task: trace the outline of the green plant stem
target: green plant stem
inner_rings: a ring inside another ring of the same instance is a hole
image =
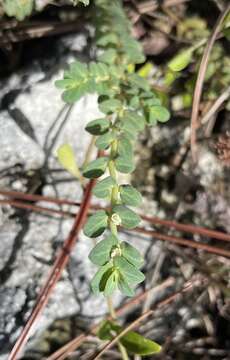
[[[117,318],[115,310],[113,306],[112,300],[111,297],[107,297],[107,303],[110,315],[114,321],[115,320],[117,319]],[[119,342],[117,344],[123,360],[129,360],[129,357],[127,352],[125,348],[121,343],[121,342],[117,341]]]
[[[109,170],[110,176],[113,177],[116,182],[117,182],[117,174],[115,166],[114,161],[113,161],[117,154],[117,140],[114,140],[111,145],[110,153]],[[118,203],[119,199],[119,185],[117,184],[112,187],[110,202],[112,208],[114,206]],[[112,319],[116,320],[117,318],[116,313],[113,306],[112,300],[109,296],[107,299],[107,303],[110,315],[111,315]],[[128,354],[124,346],[119,342],[119,340],[117,344],[123,360],[129,360]],[[110,221],[110,227],[111,233],[116,236],[117,236],[117,225],[112,221]]]
[[[124,360],[129,360],[129,357],[127,352],[125,348],[121,343],[121,342],[118,341],[118,346],[123,359]]]

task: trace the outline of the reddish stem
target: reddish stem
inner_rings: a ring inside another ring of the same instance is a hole
[[[77,214],[73,225],[68,237],[65,241],[62,249],[58,255],[52,268],[49,276],[45,284],[41,290],[34,308],[24,328],[12,350],[9,357],[9,360],[15,360],[24,347],[29,337],[32,330],[32,326],[35,326],[35,324],[42,312],[47,303],[58,280],[60,279],[62,272],[66,265],[69,259],[70,253],[75,243],[79,233],[84,223],[87,216],[88,211],[90,207],[90,201],[92,193],[92,189],[96,181],[93,178],[88,184],[85,190],[84,197],[78,213]]]
[[[193,233],[194,234],[200,234],[200,235],[218,239],[224,241],[230,242],[230,235],[219,231],[212,230],[202,227],[194,225],[188,224],[183,224],[170,220],[161,219],[157,217],[153,217],[139,214],[143,220],[153,224],[153,225],[157,224],[168,227],[176,229],[180,231]],[[0,194],[4,196],[12,197],[18,199],[28,200],[35,201],[42,201],[49,202],[57,204],[63,204],[76,206],[80,206],[80,203],[65,199],[60,199],[56,198],[37,195],[27,194],[15,191],[0,190]],[[13,206],[20,208],[30,209],[34,211],[44,211],[50,213],[54,213],[65,216],[75,216],[75,214],[67,211],[63,211],[41,207],[37,207],[33,205],[28,204],[24,204],[13,200],[0,200],[0,204],[8,203]],[[92,203],[91,208],[95,210],[103,208],[98,205]]]
[[[198,250],[203,250],[207,252],[211,253],[225,257],[230,258],[230,250],[226,250],[222,248],[217,247],[202,243],[191,240],[181,238],[164,234],[154,231],[139,227],[139,228],[132,229],[136,232],[142,233],[158,239],[161,240],[175,243],[175,244],[187,247],[194,248]]]

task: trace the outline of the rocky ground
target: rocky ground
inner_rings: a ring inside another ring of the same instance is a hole
[[[64,66],[76,57],[85,61],[92,55],[88,49],[86,32],[64,36],[58,41],[53,39],[52,55],[47,41],[44,49],[45,56],[34,57],[16,72],[1,78],[0,103],[0,188],[77,200],[81,200],[82,192],[78,183],[61,169],[56,159],[57,147],[67,142],[73,145],[79,164],[83,161],[85,152],[90,140],[84,129],[85,123],[99,115],[95,96],[89,96],[78,102],[69,113],[60,97],[60,92],[54,87],[54,81],[61,76]],[[188,150],[189,122],[173,116],[169,124],[148,130],[140,137],[136,152],[137,168],[132,180],[145,197],[142,212],[152,215],[230,232],[229,179],[229,170],[222,165],[209,142],[201,142],[198,164],[195,168]],[[69,231],[73,220],[16,209],[4,204],[0,210],[0,359],[5,360],[31,311],[40,287],[46,278],[55,255]],[[214,281],[208,292],[198,290],[169,306],[166,313],[158,311],[152,321],[141,327],[142,332],[161,343],[168,339],[171,352],[163,359],[229,359],[229,337],[222,335],[223,331],[229,334],[230,329],[227,315],[220,315],[217,307],[229,310],[229,296],[218,298],[218,287]],[[57,286],[48,305],[45,310],[27,347],[24,359],[38,359],[54,350],[106,313],[105,299],[91,295],[89,285],[94,269],[87,257],[92,241],[81,234],[68,266]],[[223,259],[200,253],[178,247],[154,239],[150,241],[140,235],[122,234],[134,242],[146,256],[145,271],[147,275],[146,287],[152,286],[171,276],[175,279],[174,290],[197,273],[204,274],[207,269],[215,269],[223,274],[223,284],[228,284],[228,263]],[[220,349],[210,353],[207,343],[199,344],[199,339],[215,338],[213,348]],[[146,308],[168,292],[164,290],[144,303]],[[229,118],[223,120],[223,129],[229,126]],[[118,294],[114,303],[119,304],[123,300]],[[65,205],[61,210],[76,210]],[[184,343],[182,355],[178,353]],[[135,315],[130,314],[129,321]],[[204,269],[203,264],[209,265]]]

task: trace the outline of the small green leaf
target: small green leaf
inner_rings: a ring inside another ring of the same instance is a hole
[[[149,115],[149,121],[150,125],[153,125],[158,121],[163,123],[168,121],[170,117],[170,114],[166,108],[162,106],[155,105],[150,108]]]
[[[116,256],[114,259],[114,266],[116,266],[119,270],[121,274],[128,283],[128,284],[135,285],[136,285],[144,281],[145,277],[143,273],[134,266],[127,261],[123,256]]]
[[[134,331],[130,331],[123,335],[119,340],[126,349],[131,353],[141,355],[143,356],[158,353],[161,351],[161,346],[155,342],[151,340],[146,338]],[[97,336],[102,340],[112,340],[114,336],[113,333],[120,334],[123,330],[123,328],[117,324],[111,321],[105,320],[100,327]]]
[[[93,189],[93,193],[96,197],[101,198],[106,198],[111,195],[110,194],[110,193],[113,186],[116,185],[116,181],[111,177],[110,176],[105,178],[104,179],[97,183]]]
[[[91,286],[93,293],[98,295],[101,292],[103,292],[105,287],[106,281],[110,275],[113,269],[111,263],[106,263],[108,264],[103,265],[96,273],[91,281]]]
[[[70,69],[68,73],[67,71],[67,75],[70,75],[71,78],[75,80],[84,80],[87,78],[88,74],[88,68],[86,64],[81,62],[77,60],[70,64]]]
[[[104,320],[101,325],[97,333],[98,338],[102,340],[111,340],[113,337],[111,333],[112,329],[111,322],[107,320]]]
[[[88,164],[83,168],[83,175],[87,178],[97,178],[104,174],[105,171],[107,166],[108,160],[108,158],[106,157],[101,157],[95,160],[94,160]]]
[[[120,191],[120,196],[123,203],[127,205],[134,206],[138,206],[140,205],[142,201],[142,197],[140,193],[135,188],[130,185],[121,185],[119,189]]]
[[[99,106],[100,111],[106,114],[110,114],[116,112],[122,105],[120,101],[116,99],[108,99],[110,100],[106,100],[100,103]]]
[[[146,62],[138,71],[138,75],[144,78],[148,78],[148,77],[153,70],[154,68],[152,63],[150,62]]]
[[[111,274],[108,278],[106,282],[106,284],[104,290],[104,295],[107,297],[111,296],[114,291],[117,287],[118,281],[118,274],[116,270],[111,273]]]
[[[172,71],[177,72],[182,71],[183,69],[187,67],[192,60],[193,50],[192,48],[188,48],[188,49],[183,50],[179,53],[169,62],[168,66]]]
[[[116,50],[111,48],[112,49],[105,50],[102,54],[98,56],[98,60],[107,64],[114,64],[117,57],[117,53]]]
[[[134,290],[130,287],[128,283],[122,275],[120,275],[119,278],[118,283],[118,287],[121,292],[126,296],[131,297],[133,297],[135,294]]]
[[[134,171],[135,167],[134,162],[133,164],[133,159],[127,156],[118,156],[115,160],[115,166],[118,171],[122,173],[130,173]]]
[[[103,210],[100,210],[95,213],[95,214],[90,216],[84,227],[84,234],[89,237],[97,237],[103,233],[107,226],[108,217],[107,213]]]
[[[128,137],[132,139],[136,139],[136,138],[138,134],[138,130],[134,123],[132,122],[126,121],[122,121],[120,127]]]
[[[141,219],[136,213],[127,207],[122,205],[117,205],[112,208],[113,213],[114,213],[118,214],[121,220],[121,225],[126,228],[130,229],[134,228],[140,223]]]
[[[133,146],[131,142],[128,138],[123,135],[123,136],[120,137],[118,141],[118,154],[127,158],[128,157],[132,159],[133,153]]]
[[[120,341],[125,348],[131,353],[143,356],[155,354],[160,352],[161,350],[161,346],[155,342],[151,340],[144,337],[136,332],[130,331],[121,338]]]
[[[107,132],[108,132],[110,125],[110,121],[107,119],[103,118],[101,119],[97,119],[89,122],[85,128],[90,134],[95,135],[101,135],[106,133]]]
[[[95,145],[101,150],[103,150],[107,149],[115,138],[115,134],[111,132],[108,132],[108,133],[101,135],[97,138]]]
[[[134,109],[138,109],[140,105],[140,100],[138,96],[133,96],[130,101],[129,103],[130,107]]]
[[[116,45],[118,41],[117,35],[114,33],[108,33],[108,34],[101,36],[97,41],[97,45],[102,46],[107,46],[109,44],[114,44]]]
[[[75,87],[68,89],[63,93],[62,97],[65,102],[70,104],[75,102],[79,100],[82,97],[88,92],[87,84],[80,84]]]
[[[111,235],[110,235],[103,240],[96,244],[96,245],[91,251],[89,255],[89,258],[92,262],[93,263],[100,266],[103,265],[110,260],[110,254],[113,246],[117,243],[117,239],[115,236]]]
[[[126,122],[130,124],[136,132],[144,130],[145,126],[145,118],[141,115],[140,115],[133,111],[129,111],[125,113],[122,119],[122,122]]]
[[[142,265],[144,261],[143,257],[141,255],[138,250],[128,243],[126,242],[122,242],[121,244],[121,248],[122,256],[127,260],[133,265],[138,268],[140,268]]]
[[[18,20],[22,21],[23,20],[32,13],[34,4],[34,0],[4,0],[1,2],[5,13],[9,16],[15,16],[17,20]]]
[[[79,169],[76,163],[76,161],[73,149],[71,145],[67,144],[62,144],[64,145],[60,146],[57,152],[58,160],[60,163],[69,173],[78,178],[81,177],[81,174]]]
[[[149,91],[150,90],[150,86],[148,81],[142,77],[137,74],[130,74],[129,77],[129,81],[132,87],[136,87],[145,91]]]

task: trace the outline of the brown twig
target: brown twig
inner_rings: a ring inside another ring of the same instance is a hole
[[[85,221],[90,205],[90,201],[93,187],[95,183],[95,180],[91,180],[86,187],[83,200],[78,213],[77,214],[73,225],[68,237],[65,241],[62,249],[58,255],[52,268],[49,276],[45,284],[42,288],[39,295],[35,306],[24,328],[12,350],[9,357],[9,360],[15,360],[19,355],[27,341],[30,335],[32,328],[35,324],[47,303],[58,280],[60,279],[62,272],[66,265],[69,259],[70,253],[76,241],[78,235]]]
[[[175,243],[182,246],[193,248],[199,250],[203,250],[209,253],[210,253],[225,257],[230,258],[230,250],[226,250],[222,248],[217,247],[205,244],[191,240],[181,238],[164,234],[154,231],[138,227],[140,228],[135,228],[135,230],[130,230],[137,232],[148,235],[157,239],[170,242]]]
[[[194,92],[193,99],[191,119],[191,148],[193,160],[195,163],[197,160],[197,130],[199,127],[199,123],[198,119],[199,113],[199,109],[202,92],[205,76],[208,64],[210,54],[212,50],[214,44],[222,25],[223,21],[230,10],[230,3],[220,15],[218,19],[211,35],[209,38],[202,57],[198,73]]]
[[[56,215],[60,215],[64,217],[75,217],[76,215],[76,213],[72,213],[72,212],[54,209],[40,206],[34,205],[24,202],[20,202],[16,200],[6,199],[2,199],[4,200],[0,200],[0,204],[5,204],[10,205],[14,207],[27,210],[42,213],[40,212],[44,212],[48,214]]]
[[[141,3],[137,5],[139,12],[143,14],[150,12],[156,11],[159,6],[160,6],[158,1],[154,0],[149,0],[151,1],[146,0],[148,1],[141,2]],[[170,7],[185,3],[185,2],[189,2],[191,0],[166,0],[163,2],[163,6],[166,7]]]
[[[108,343],[103,347],[103,349],[91,360],[97,360],[109,349],[114,345],[116,344],[118,340],[122,338],[126,333],[132,330],[138,326],[143,320],[152,315],[153,315],[154,311],[167,305],[174,301],[183,293],[193,288],[193,283],[189,282],[179,291],[175,292],[175,293],[164,300],[160,302],[155,306],[155,310],[154,309],[151,309],[147,311],[139,317],[128,326]]]
[[[154,293],[158,293],[163,290],[173,285],[175,282],[174,278],[170,277],[158,285],[153,288],[149,289],[138,295],[124,304],[124,305],[117,309],[116,310],[116,315],[119,317],[125,314],[129,310],[130,310],[135,306],[139,305],[148,295]],[[88,332],[80,335],[66,344],[46,359],[47,360],[61,360],[65,359],[68,355],[79,347],[86,339],[90,334],[96,334],[97,330],[101,323],[100,322],[90,328]],[[111,315],[105,318],[111,321]]]
[[[76,20],[66,23],[56,22],[40,23],[40,24],[32,22],[23,27],[19,25],[15,26],[11,29],[4,30],[2,35],[0,35],[0,46],[6,46],[6,45],[36,38],[46,37],[73,32],[78,32],[76,31],[82,30],[83,24]]]
[[[132,230],[159,238],[160,240],[174,242],[181,245],[198,249],[204,250],[208,252],[227,257],[230,257],[230,251],[217,247],[196,242],[192,240],[182,239],[183,238],[169,236],[164,234],[142,228],[136,228]],[[215,237],[220,240],[229,242],[230,235],[215,231],[191,225],[186,225],[175,222],[174,221],[164,220],[158,218],[143,216],[142,218],[148,221],[153,224],[160,224],[169,227],[173,227],[179,230],[194,233],[199,233],[206,236]],[[75,216],[74,213],[70,212],[53,209],[27,204],[12,200],[0,200],[0,204],[9,204],[18,208],[20,208],[39,212],[44,211],[48,213],[71,217]],[[90,209],[104,209],[97,205],[93,205]]]
[[[218,239],[224,241],[230,242],[230,235],[219,231],[212,230],[202,227],[194,225],[188,224],[182,224],[175,221],[162,219],[155,217],[147,216],[139,213],[142,219],[154,225],[158,224],[164,226],[178,230],[184,232],[189,232],[193,234],[200,234],[200,235]],[[45,196],[28,194],[16,191],[0,190],[0,195],[11,197],[15,199],[21,199],[31,201],[40,201],[49,202],[54,204],[80,206],[80,202],[76,202],[71,200],[54,198]],[[43,211],[61,215],[66,216],[74,216],[75,214],[65,211],[63,213],[59,210],[42,207],[37,207],[33,205],[25,205],[21,202],[5,199],[7,200],[0,200],[0,203],[5,204],[9,204],[16,207],[26,209],[34,211]],[[95,210],[103,208],[99,205],[95,204],[91,204],[91,209]]]

